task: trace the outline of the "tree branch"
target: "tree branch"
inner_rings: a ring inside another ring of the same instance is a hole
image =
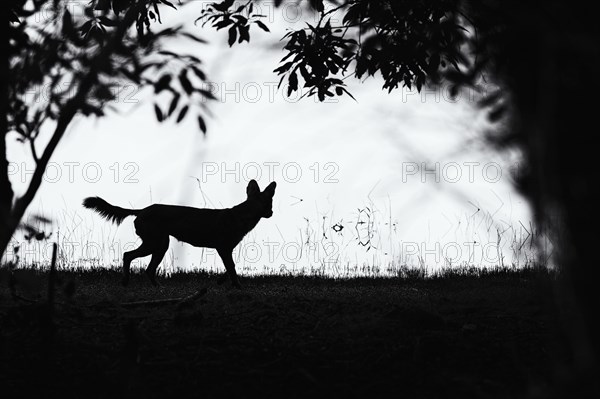
[[[36,164],[36,166],[39,162],[39,158],[36,151],[34,139],[30,137],[28,140],[30,144],[30,148],[32,155],[33,158]]]
[[[10,239],[17,227],[27,208],[32,201],[40,186],[47,166],[52,155],[70,123],[86,99],[96,80],[100,66],[104,65],[118,43],[122,41],[130,26],[134,23],[139,12],[145,6],[145,2],[140,2],[128,9],[123,19],[115,31],[110,42],[103,48],[91,65],[90,69],[80,84],[76,95],[67,102],[57,121],[57,125],[53,134],[37,163],[34,173],[25,193],[16,200],[9,215],[5,220],[6,226],[2,226],[3,230],[1,234],[0,251],[3,254]],[[1,146],[5,148],[5,143]]]

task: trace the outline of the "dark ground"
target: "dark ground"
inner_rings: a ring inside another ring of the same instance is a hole
[[[311,398],[316,397],[505,398],[561,397],[567,380],[565,346],[559,330],[552,289],[554,276],[538,272],[497,273],[481,277],[448,277],[429,280],[363,279],[341,281],[304,277],[278,277],[242,278],[243,291],[216,285],[216,276],[182,274],[160,279],[162,286],[154,289],[142,275],[134,275],[128,289],[119,286],[120,275],[114,271],[59,272],[53,316],[45,305],[46,292],[35,290],[47,284],[47,273],[27,272],[17,276],[17,300],[10,294],[8,272],[4,269],[0,292],[0,397],[40,397],[55,393],[63,397],[91,398],[102,397],[237,397]],[[132,305],[127,302],[186,297],[207,286],[207,294],[189,303],[158,303]]]

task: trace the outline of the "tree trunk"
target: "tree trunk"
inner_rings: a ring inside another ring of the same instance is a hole
[[[0,201],[2,221],[0,228],[0,256],[3,256],[9,243],[18,227],[23,215],[35,196],[42,182],[43,175],[50,159],[68,126],[79,110],[80,105],[86,102],[87,97],[97,78],[99,71],[99,66],[106,64],[114,49],[124,38],[130,26],[134,23],[139,12],[143,8],[145,3],[141,2],[128,9],[122,21],[117,28],[111,39],[97,56],[85,77],[81,82],[74,97],[68,101],[59,118],[54,132],[42,155],[38,161],[30,183],[24,195],[16,200],[12,206],[13,192],[8,177],[8,167],[6,155],[6,135],[7,127],[6,114],[7,88],[8,81],[3,80],[3,91],[2,104],[3,110],[1,126],[4,136],[0,149],[0,195]],[[8,71],[5,72],[2,77],[8,77]]]
[[[11,237],[9,219],[14,194],[12,188],[8,175],[8,164],[6,148],[7,119],[8,99],[8,59],[4,59],[0,73],[1,88],[0,89],[0,131],[3,136],[0,140],[0,256],[2,255]],[[6,19],[5,23],[8,23]]]
[[[35,196],[42,182],[42,179],[49,161],[61,138],[78,110],[79,99],[85,96],[91,87],[91,83],[83,84],[87,81],[91,80],[89,78],[83,81],[77,96],[73,100],[68,103],[58,121],[57,126],[50,140],[37,164],[31,181],[24,195],[16,200],[9,212],[2,229],[0,244],[0,251],[4,253],[12,237],[16,231],[23,216],[27,208]]]
[[[13,192],[11,184],[8,177],[8,161],[6,155],[6,136],[5,133],[0,142],[0,254],[3,254],[5,249],[7,246],[14,230],[11,221],[11,207],[13,196]],[[2,120],[0,128],[6,133],[6,116],[5,97],[3,94],[1,116]],[[2,82],[3,86],[6,82]]]

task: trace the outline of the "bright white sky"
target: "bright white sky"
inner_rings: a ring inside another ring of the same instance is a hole
[[[458,101],[451,100],[447,90],[419,94],[402,89],[389,94],[381,90],[382,81],[376,78],[361,82],[349,77],[346,81],[357,101],[344,97],[321,104],[309,97],[299,101],[287,99],[283,90],[275,91],[278,78],[272,71],[282,56],[280,39],[287,27],[300,28],[301,22],[294,23],[301,8],[277,10],[267,6],[263,12],[273,21],[270,35],[253,27],[251,43],[227,47],[227,33],[188,24],[190,29],[211,42],[207,45],[188,44],[188,50],[201,58],[210,80],[217,85],[219,101],[208,104],[213,117],[207,117],[208,135],[204,138],[193,117],[178,125],[171,121],[161,124],[154,118],[150,92],[138,92],[127,86],[114,106],[119,110],[99,120],[80,119],[71,125],[53,159],[44,183],[30,209],[56,219],[53,229],[62,246],[65,264],[81,263],[118,264],[123,250],[136,246],[132,217],[117,228],[79,205],[84,197],[98,195],[116,205],[142,208],[156,202],[204,207],[230,207],[244,200],[247,180],[255,177],[263,188],[272,180],[277,181],[273,217],[260,222],[239,247],[237,266],[242,273],[321,269],[332,274],[359,273],[363,264],[384,268],[391,264],[426,265],[431,268],[465,263],[479,265],[497,264],[500,252],[505,264],[525,262],[530,242],[520,247],[530,228],[531,215],[525,201],[512,189],[510,173],[518,166],[519,156],[487,149],[482,140],[486,117],[464,93]],[[166,269],[195,267],[222,268],[216,254],[173,241],[163,264]],[[15,190],[22,191],[32,168],[27,146],[8,140]],[[201,2],[192,3],[180,13],[165,11],[163,21],[192,20],[200,13]],[[340,233],[331,229],[336,223],[344,227]],[[303,9],[304,20],[312,20]]]

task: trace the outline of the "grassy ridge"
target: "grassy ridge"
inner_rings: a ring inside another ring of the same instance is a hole
[[[55,304],[51,313],[45,303],[46,272],[23,270],[15,285],[6,269],[0,276],[0,382],[19,397],[60,390],[65,397],[104,397],[111,396],[256,397],[260,395],[287,397],[358,397],[386,395],[420,397],[546,397],[559,393],[556,378],[563,343],[556,331],[557,315],[551,294],[554,275],[537,269],[473,271],[457,270],[424,278],[417,274],[396,278],[334,280],[316,277],[270,276],[243,278],[244,291],[216,285],[216,276],[203,273],[177,273],[161,279],[161,288],[152,287],[142,274],[134,275],[129,288],[119,286],[120,274],[116,270],[58,271]],[[205,286],[208,293],[189,303],[154,303],[131,305],[135,301],[149,301],[190,296]]]

